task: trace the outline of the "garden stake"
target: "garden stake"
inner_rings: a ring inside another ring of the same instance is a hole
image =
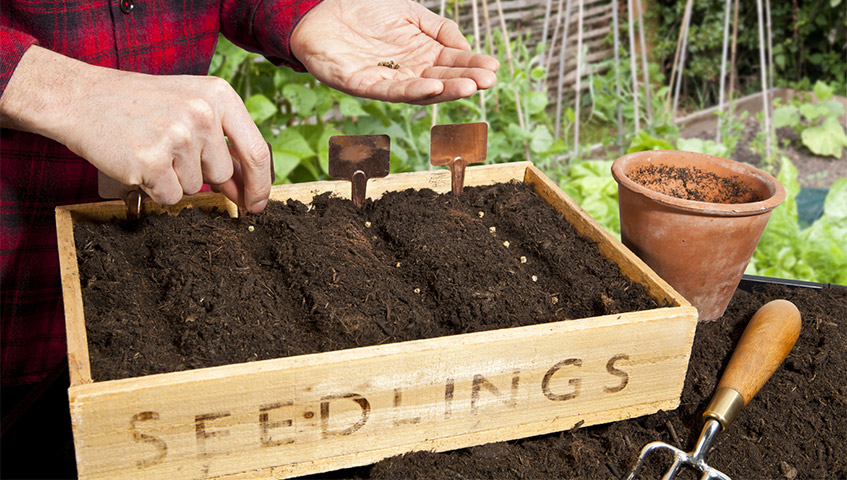
[[[638,9],[637,14],[638,26],[642,64],[642,73],[645,90],[645,97],[644,101],[647,114],[647,124],[652,125],[653,121],[652,100],[647,61],[647,49],[645,41],[643,13],[642,9],[641,0],[634,2]]]
[[[334,136],[329,139],[329,174],[332,178],[349,180],[352,186],[351,199],[357,208],[361,208],[365,205],[367,180],[371,178],[384,177],[388,175],[390,167],[390,138],[386,135],[351,135],[347,136]]]
[[[634,35],[633,8],[633,4],[634,0],[629,0],[627,8],[628,12],[628,22],[630,55],[631,73],[633,88],[633,98],[634,128],[634,133],[637,134],[640,129],[639,108],[637,74],[636,49]]]
[[[724,106],[724,92],[726,72],[727,53],[729,38],[729,31],[731,7],[730,0],[726,0],[725,5],[724,28],[723,46],[722,51],[719,93],[718,111],[723,114]],[[715,141],[719,143],[721,142],[721,133],[722,117],[718,115]]]
[[[693,451],[687,453],[664,442],[657,441],[648,444],[642,449],[637,462],[626,480],[634,480],[646,457],[652,452],[665,449],[673,453],[674,461],[662,478],[668,480],[672,479],[684,464],[702,472],[701,480],[712,479],[729,480],[728,476],[705,463],[705,456],[718,431],[728,429],[745,405],[750,401],[779,366],[794,346],[801,329],[800,313],[794,304],[786,300],[774,300],[762,306],[748,323],[724,372],[713,396],[704,413],[705,425]]]
[[[467,124],[434,125],[431,130],[431,138],[430,163],[434,166],[449,165],[451,170],[451,184],[454,195],[462,194],[464,183],[465,169],[468,164],[485,162],[487,152],[487,123],[470,123]]]
[[[98,170],[98,193],[101,198],[109,200],[112,199],[122,199],[126,207],[126,215],[127,219],[133,221],[139,219],[143,214],[143,201],[150,198],[138,185],[127,185],[115,180]],[[275,183],[275,171],[273,159],[272,146],[266,142],[269,150],[270,160],[270,165],[271,183]],[[239,216],[243,216],[242,208],[239,208]]]
[[[614,55],[615,85],[616,89],[616,93],[620,98],[621,94],[621,83],[619,61],[620,63],[619,40],[618,11],[620,3],[616,0],[612,2],[613,35]],[[623,136],[623,126],[622,105],[617,101],[616,114],[617,112],[618,142],[621,154],[623,154],[625,150]]]

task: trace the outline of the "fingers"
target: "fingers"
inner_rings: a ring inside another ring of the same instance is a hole
[[[252,213],[261,212],[266,206],[270,192],[271,184],[271,178],[269,174],[271,161],[269,148],[246,109],[236,95],[239,104],[224,113],[221,119],[224,132],[230,140],[230,146],[232,157],[238,161],[238,168],[243,181],[242,189],[239,196],[241,201],[240,205]]]
[[[486,55],[460,50],[453,48],[443,48],[433,66],[470,68],[483,69],[492,72],[499,70],[500,64],[496,58]]]
[[[461,32],[457,24],[451,20],[441,17],[419,3],[412,4],[413,11],[418,17],[421,31],[433,38],[438,42],[447,47],[468,51],[470,51],[471,47],[467,40]]]

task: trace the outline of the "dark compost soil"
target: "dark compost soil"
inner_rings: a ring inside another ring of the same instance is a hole
[[[663,194],[686,200],[725,204],[736,204],[760,201],[755,192],[734,177],[720,176],[712,172],[704,171],[696,167],[678,167],[667,165],[643,165],[630,172],[627,176],[634,181],[650,189]]]
[[[438,195],[430,190],[393,192],[357,211],[350,201],[321,195],[309,207],[299,202],[272,203],[263,214],[237,219],[190,209],[177,216],[152,216],[134,223],[78,224],[75,229],[92,373],[97,381],[410,340],[654,308],[658,306],[641,287],[622,276],[616,266],[601,256],[593,243],[577,235],[571,226],[527,185],[516,183],[466,189],[462,196]]]
[[[574,479],[610,479],[625,476],[634,463],[642,446],[657,439],[690,452],[701,429],[701,415],[746,324],[758,308],[771,300],[785,298],[795,303],[801,312],[803,325],[799,340],[783,364],[727,431],[719,433],[705,462],[736,479],[825,479],[847,478],[847,356],[847,288],[816,289],[766,285],[751,292],[737,290],[723,318],[698,326],[680,407],[676,410],[624,421],[511,442],[497,443],[446,453],[418,452],[385,460],[373,466],[333,473],[335,478],[380,479]],[[659,478],[672,461],[669,454],[654,454],[638,478]],[[692,470],[683,470],[678,478],[700,478]]]

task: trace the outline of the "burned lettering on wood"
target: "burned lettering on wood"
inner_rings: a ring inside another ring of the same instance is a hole
[[[275,403],[261,406],[259,410],[260,412],[259,418],[260,430],[260,442],[263,447],[270,447],[293,443],[295,439],[291,438],[284,440],[276,440],[272,439],[270,430],[283,427],[291,427],[294,422],[290,419],[270,422],[270,411],[292,406],[293,402],[289,401],[287,402]]]
[[[554,375],[562,368],[569,365],[573,365],[577,367],[582,367],[582,359],[571,358],[559,362],[549,369],[544,376],[542,382],[542,391],[547,398],[554,401],[566,401],[577,397],[580,391],[581,379],[577,378],[570,379],[568,383],[574,387],[574,391],[569,393],[559,394],[554,393],[550,387],[550,383]]]
[[[478,413],[478,405],[481,387],[484,387],[496,397],[502,401],[507,407],[515,407],[517,404],[517,395],[519,384],[520,374],[520,370],[514,370],[511,385],[511,392],[509,398],[504,398],[497,387],[480,374],[475,374],[473,378],[471,401],[471,411],[474,416]]]
[[[454,378],[448,378],[445,385],[445,407],[444,420],[449,419],[452,415],[452,403],[454,395]]]
[[[161,463],[164,459],[167,453],[167,445],[165,441],[158,437],[142,433],[137,430],[137,423],[146,421],[159,419],[159,413],[154,411],[145,411],[134,415],[130,422],[130,427],[134,442],[141,442],[151,444],[156,450],[156,454],[152,458],[137,460],[137,467],[140,469]]]
[[[322,437],[327,438],[330,436],[342,435],[341,436],[349,435],[360,429],[367,421],[369,417],[371,409],[369,401],[361,395],[354,393],[348,393],[339,395],[330,395],[322,397],[320,409],[321,413],[321,421]],[[341,430],[329,431],[330,407],[330,401],[348,399],[357,403],[361,409],[361,418],[348,428]]]
[[[195,418],[195,433],[198,452],[202,456],[206,456],[210,455],[206,447],[208,438],[229,436],[229,430],[207,431],[206,422],[221,418],[230,417],[230,412],[222,412],[220,413],[215,413],[196,415]]]
[[[607,372],[622,379],[619,385],[612,387],[604,387],[604,391],[608,393],[614,393],[619,392],[627,386],[629,379],[629,374],[619,369],[615,368],[615,363],[619,360],[629,360],[629,356],[625,354],[618,354],[613,357],[607,362],[606,367]]]
[[[405,424],[419,424],[422,418],[418,416],[406,419],[398,419],[400,418],[394,420],[394,425],[399,426]],[[396,409],[401,407],[402,401],[402,388],[394,388],[394,398],[393,407]]]

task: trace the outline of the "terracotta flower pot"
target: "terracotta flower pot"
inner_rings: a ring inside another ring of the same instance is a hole
[[[770,214],[785,198],[784,188],[773,176],[745,164],[704,154],[675,151],[645,151],[622,156],[613,163],[612,173],[619,186],[619,204],[622,242],[698,309],[700,322],[714,320],[722,315],[747,266],[768,221]],[[679,172],[690,176],[680,180]]]

